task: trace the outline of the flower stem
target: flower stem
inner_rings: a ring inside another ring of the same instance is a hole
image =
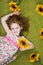
[[[17,3],[18,6],[21,2],[21,0],[14,0],[12,1]]]
[[[36,61],[41,65],[43,65],[41,62],[42,61]]]

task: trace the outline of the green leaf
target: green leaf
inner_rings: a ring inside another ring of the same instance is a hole
[[[21,0],[12,0],[17,3],[18,6],[21,2]]]

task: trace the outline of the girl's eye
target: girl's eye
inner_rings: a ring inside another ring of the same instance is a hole
[[[14,30],[14,28],[11,29]]]
[[[19,29],[19,27],[14,27],[16,28],[11,28],[12,30],[17,29]]]
[[[18,29],[18,27],[15,28]]]

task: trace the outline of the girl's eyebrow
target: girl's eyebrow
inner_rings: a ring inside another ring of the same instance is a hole
[[[19,26],[15,27],[15,28],[19,28],[17,27]],[[13,27],[12,29],[14,29]]]

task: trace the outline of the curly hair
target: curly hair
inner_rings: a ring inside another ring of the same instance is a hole
[[[21,15],[14,15],[14,13],[11,17],[10,15],[6,21],[9,28],[10,30],[11,28],[10,24],[11,25],[13,23],[17,23],[21,26],[19,27],[23,27],[22,31],[23,30],[24,31],[28,30],[29,26],[28,19],[20,14]]]

